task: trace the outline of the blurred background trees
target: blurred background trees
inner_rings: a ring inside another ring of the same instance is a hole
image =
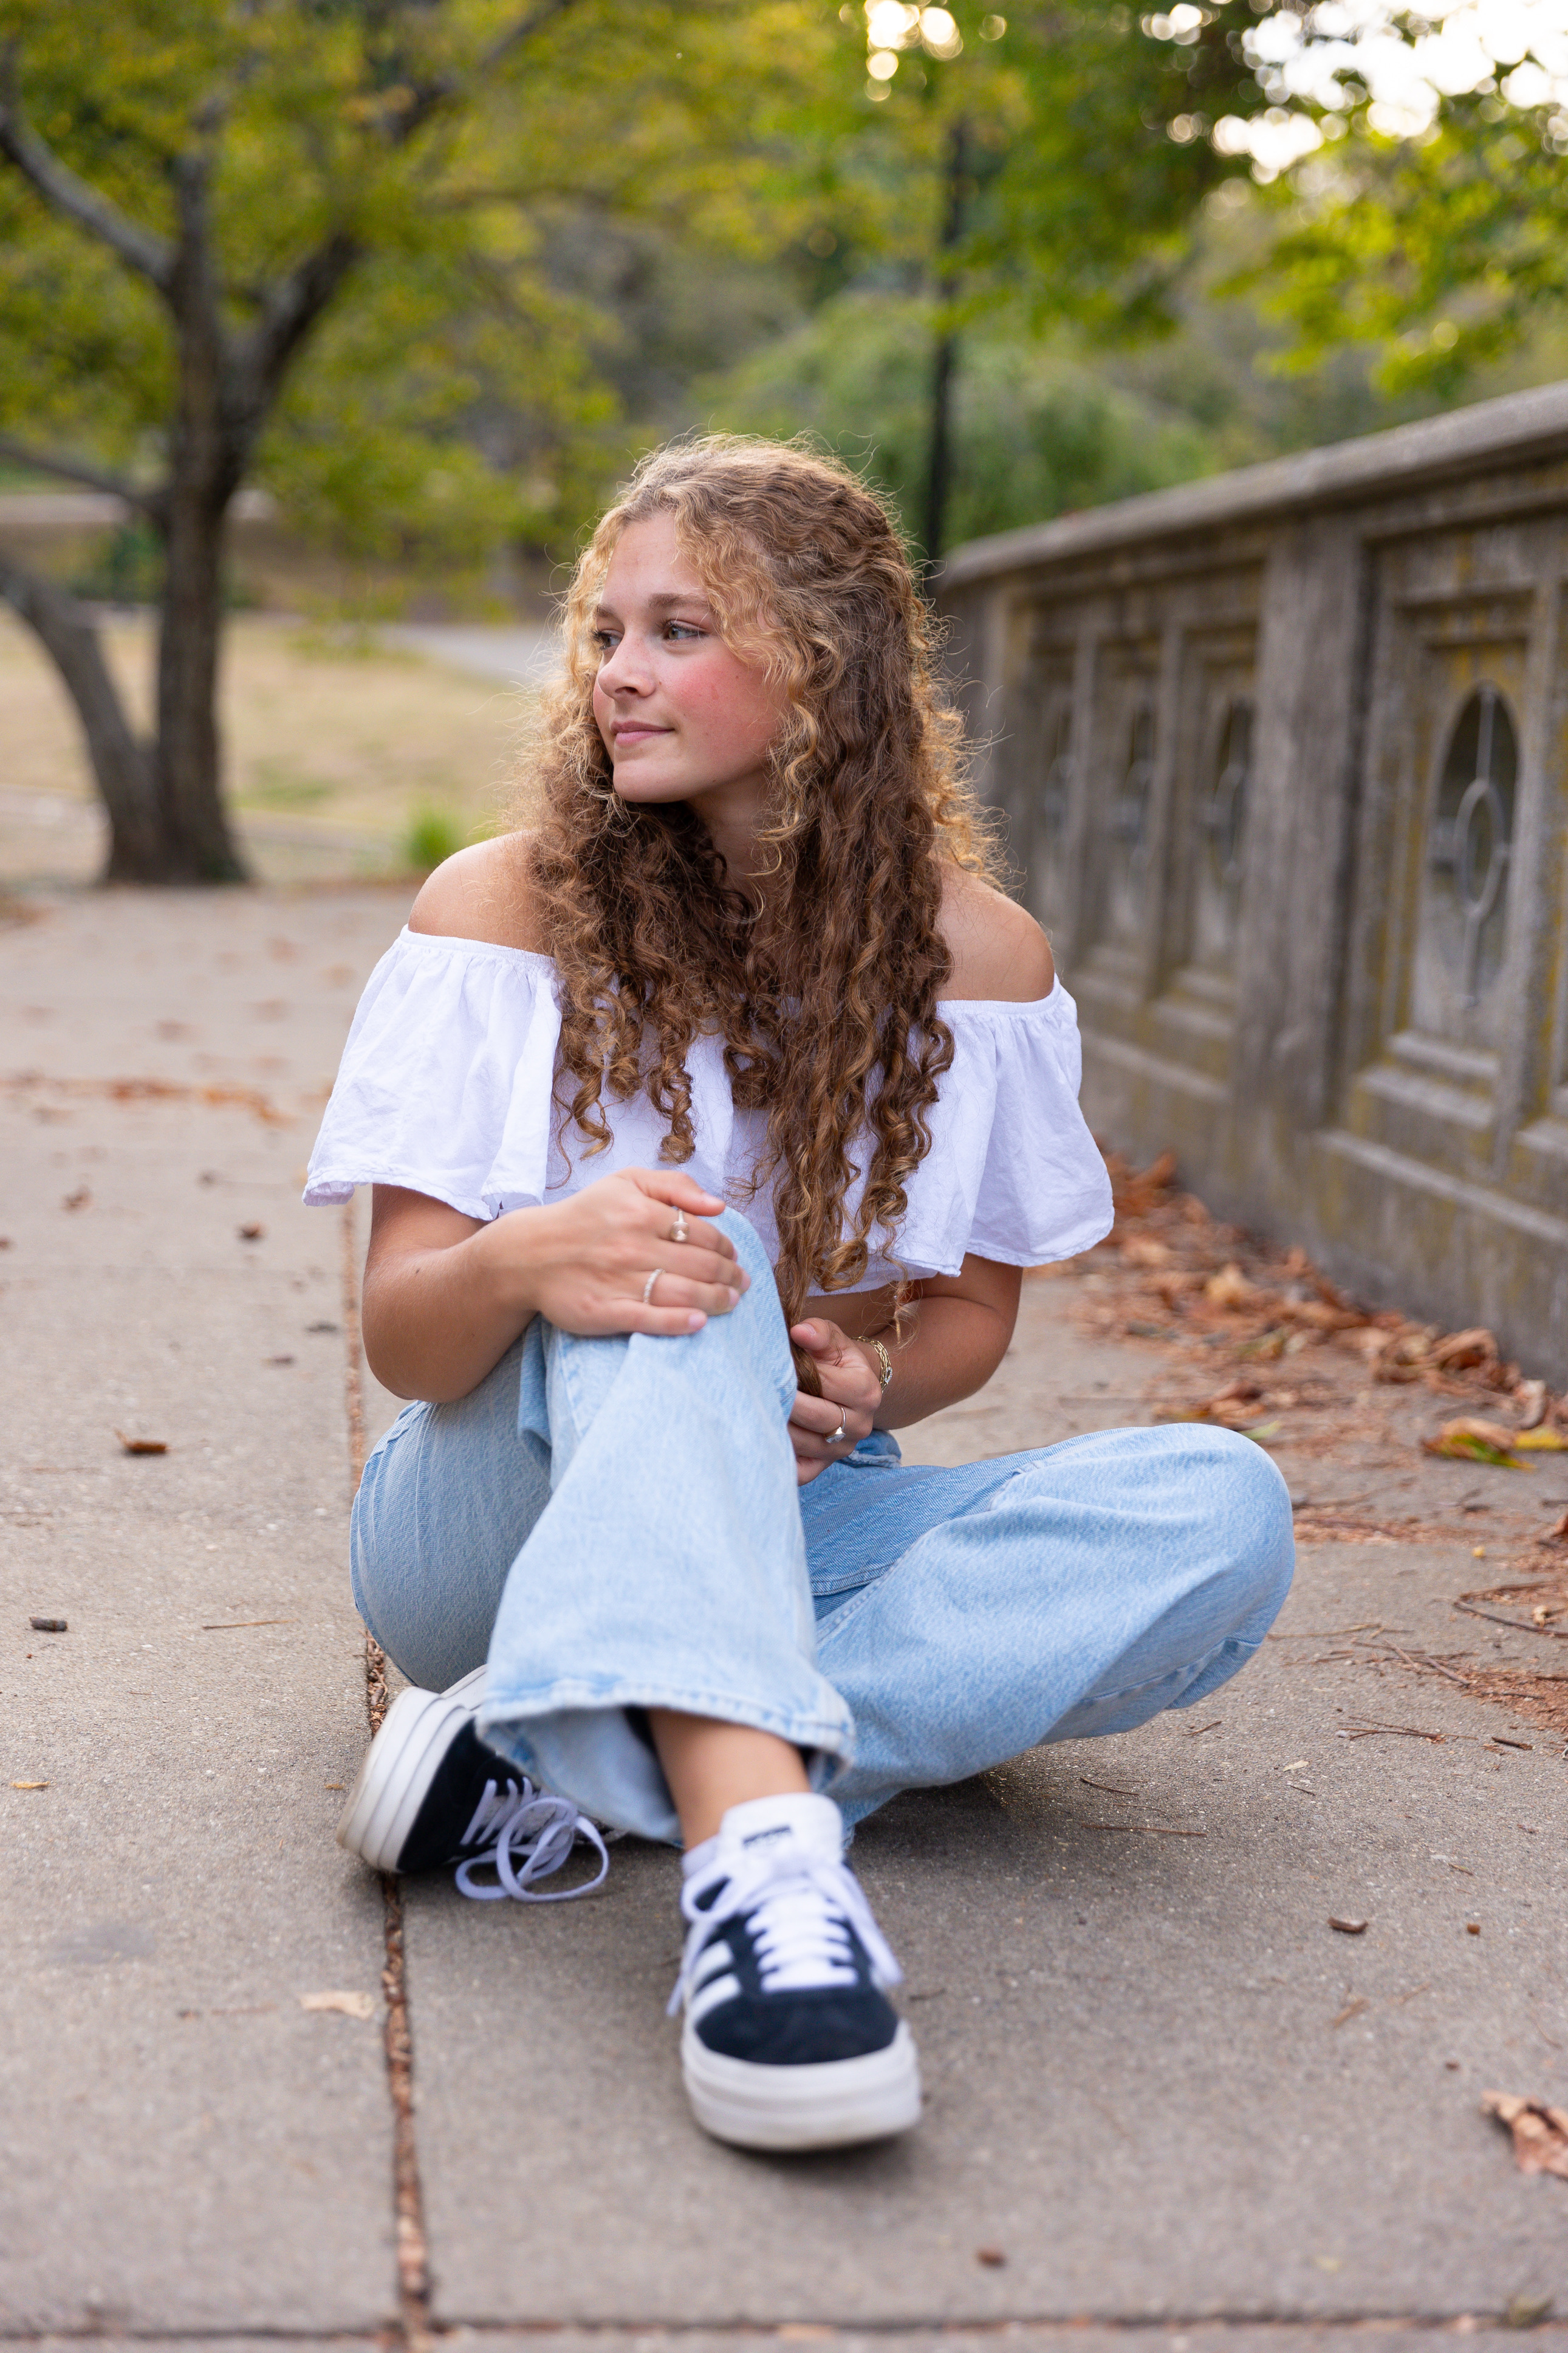
[[[1419,413],[1445,400],[1560,373],[1568,242],[1568,0],[1465,0],[1415,13],[1357,0],[1279,9],[1265,0],[1180,0],[1165,14],[1065,0],[1001,9],[832,0],[267,0],[243,7],[184,0],[0,0],[0,463],[16,481],[61,480],[118,492],[129,520],[82,586],[157,603],[160,643],[152,726],[139,730],[101,654],[94,604],[0,544],[0,592],[39,634],[74,698],[111,821],[110,872],[133,879],[220,880],[237,875],[214,708],[229,523],[243,484],[267,491],[291,529],[377,581],[385,608],[417,590],[493,609],[546,578],[640,447],[703,426],[820,436],[890,491],[925,560],[958,540]]]

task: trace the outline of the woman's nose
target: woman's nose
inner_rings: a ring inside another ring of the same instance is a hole
[[[627,635],[622,637],[600,663],[597,677],[601,690],[607,692],[647,692],[652,683],[647,659],[638,653],[634,638]]]

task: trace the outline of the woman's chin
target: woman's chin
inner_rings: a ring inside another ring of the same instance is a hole
[[[630,805],[656,806],[671,804],[686,800],[698,787],[689,779],[639,773],[634,764],[620,763],[612,771],[613,788],[618,797]]]

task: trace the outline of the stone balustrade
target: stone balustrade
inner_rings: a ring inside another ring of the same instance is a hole
[[[1558,385],[963,546],[943,566],[937,588],[981,754],[984,796],[1002,812],[1021,894],[1047,928],[1084,1026],[1086,1110],[1098,1134],[1133,1156],[1175,1147],[1184,1180],[1225,1216],[1305,1242],[1324,1267],[1366,1299],[1396,1302],[1450,1325],[1485,1323],[1529,1370],[1568,1385],[1568,385]]]

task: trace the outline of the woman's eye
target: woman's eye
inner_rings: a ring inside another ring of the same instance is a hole
[[[591,632],[592,641],[602,655],[609,653],[614,648],[617,640],[614,633],[607,630],[601,629]]]
[[[668,634],[678,639],[699,639],[704,634],[700,628],[692,625],[673,622],[668,625]]]

